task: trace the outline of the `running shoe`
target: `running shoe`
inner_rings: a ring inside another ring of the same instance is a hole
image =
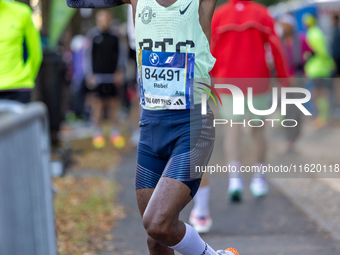
[[[193,214],[191,214],[189,218],[189,222],[194,228],[198,233],[208,233],[210,230],[212,226],[212,220],[210,216],[211,215],[209,215],[205,217],[198,217]]]
[[[221,255],[239,255],[238,251],[236,249],[232,248],[228,248],[224,250],[225,251],[221,250],[217,251],[218,254]]]
[[[126,143],[125,138],[122,136],[118,127],[114,126],[111,131],[110,136],[110,141],[115,148],[120,149],[124,147]]]
[[[118,148],[119,149],[123,148],[124,147],[126,142],[125,143],[125,138],[119,133],[115,133],[110,136],[110,140],[114,147]]]
[[[228,191],[229,201],[234,202],[238,202],[242,201],[243,195],[243,182],[242,178],[229,178],[229,182]]]
[[[103,148],[104,147],[106,142],[105,141],[105,137],[101,134],[97,134],[93,136],[92,141],[93,146],[97,149]]]
[[[268,191],[268,185],[266,179],[262,177],[263,178],[253,178],[250,184],[250,190],[252,193],[254,197],[261,197],[267,195]]]

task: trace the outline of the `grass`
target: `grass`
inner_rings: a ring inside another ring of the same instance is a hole
[[[57,178],[53,181],[59,190],[55,198],[55,209],[58,240],[58,247],[59,255],[96,255],[98,250],[111,250],[114,248],[109,244],[113,237],[109,232],[114,225],[116,220],[124,217],[124,213],[121,207],[115,206],[113,202],[115,197],[114,191],[116,186],[106,179],[85,177],[79,179],[69,176],[62,178]]]
[[[94,149],[92,143],[92,139],[83,139],[81,140],[72,141],[71,145],[73,150],[77,153],[72,154],[72,157],[76,164],[72,165],[72,170],[81,170],[86,169],[95,170],[93,169],[107,171],[119,163],[121,156],[122,151],[120,151],[115,148],[107,141],[105,147],[98,149]]]

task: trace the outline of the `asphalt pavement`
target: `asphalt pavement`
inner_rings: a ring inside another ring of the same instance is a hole
[[[227,200],[227,191],[228,179],[226,174],[218,175],[213,174],[210,179],[211,191],[210,207],[213,226],[210,233],[201,236],[204,240],[217,250],[232,247],[236,248],[241,255],[340,255],[340,178],[318,179],[313,179],[308,175],[301,176],[290,175],[285,179],[281,177],[269,179],[270,191],[267,196],[259,199],[253,198],[248,188],[250,181],[251,175],[244,175],[245,191],[242,203],[231,204]],[[116,169],[113,178],[118,185],[117,203],[125,207],[126,218],[118,222],[112,231],[114,236],[113,243],[114,251],[101,253],[104,255],[147,255],[146,236],[138,210],[136,200],[134,186],[136,159],[136,152],[135,150],[124,155],[120,165]],[[318,163],[338,163],[338,153],[340,145],[340,128],[335,126],[317,132],[306,122],[295,153],[285,154],[284,131],[278,128],[267,129],[266,135],[270,138],[268,145],[268,162],[272,164],[296,164],[317,162]],[[225,157],[222,144],[223,128],[219,127],[217,131],[217,137],[214,150],[209,165],[219,164],[223,165]],[[250,134],[249,129],[240,142],[247,145],[243,151],[244,161],[248,163],[251,156],[249,143]],[[192,206],[192,202],[183,211],[179,217],[187,223]]]
[[[335,240],[320,226],[313,220],[306,215],[292,202],[284,195],[277,190],[274,186],[270,185],[270,192],[266,197],[259,199],[254,199],[248,189],[245,190],[243,203],[231,204],[226,201],[227,178],[211,178],[211,214],[214,223],[211,232],[202,236],[214,249],[223,249],[229,247],[236,247],[241,255],[329,255],[340,255],[339,243]],[[148,253],[145,241],[146,237],[136,203],[134,188],[134,181],[136,153],[132,151],[124,157],[115,175],[115,179],[119,186],[117,203],[124,206],[126,213],[126,218],[118,222],[113,230],[114,240],[114,251],[102,255],[114,254],[125,255],[143,255]],[[192,204],[187,207],[181,214],[181,219],[187,222]],[[245,187],[249,185],[250,179],[245,176]]]

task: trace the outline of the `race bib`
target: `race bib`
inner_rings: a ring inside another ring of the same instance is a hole
[[[170,109],[191,109],[194,107],[193,96],[193,84],[194,74],[195,54],[191,53],[181,53],[159,52],[140,50],[139,53],[139,82],[140,88],[141,104],[153,108],[158,107]]]

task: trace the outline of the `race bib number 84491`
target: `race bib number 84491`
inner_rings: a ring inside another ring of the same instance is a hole
[[[153,108],[158,107],[170,109],[192,109],[194,104],[193,101],[193,84],[194,72],[195,54],[189,53],[155,52],[151,51],[141,50],[142,58],[140,70],[141,71],[139,80],[141,95],[141,104]]]

